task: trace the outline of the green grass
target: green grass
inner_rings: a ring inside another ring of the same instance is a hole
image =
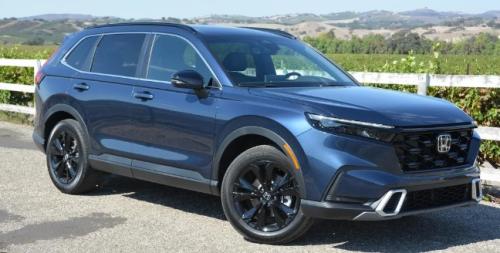
[[[14,123],[18,124],[29,125],[33,125],[34,121],[33,123],[34,117],[31,115],[29,115],[20,113],[8,112],[0,111],[0,121],[5,121]]]

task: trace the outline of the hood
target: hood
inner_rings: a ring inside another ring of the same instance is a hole
[[[408,93],[388,90],[384,89],[355,86],[345,86],[343,87],[309,87],[277,88],[254,88],[250,89],[250,93],[258,96],[262,96],[274,99],[287,100],[293,103],[300,103],[316,109],[321,113],[327,116],[332,116],[345,119],[362,121],[395,126],[404,127],[415,127],[462,124],[469,124],[473,121],[468,115],[451,103],[445,100]]]

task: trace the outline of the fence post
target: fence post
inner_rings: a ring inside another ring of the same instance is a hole
[[[36,79],[36,75],[39,70],[41,66],[41,64],[40,60],[36,60],[34,66],[33,64],[34,74],[33,78],[33,83],[35,86]]]
[[[34,71],[33,82],[34,87],[36,84],[36,76],[41,67],[41,62],[38,58],[33,66]],[[36,101],[34,93],[33,95],[33,106],[35,109],[36,111]]]
[[[427,94],[427,90],[430,84],[430,77],[429,73],[426,73],[424,82],[420,83],[417,88],[417,92],[419,95],[426,96]]]

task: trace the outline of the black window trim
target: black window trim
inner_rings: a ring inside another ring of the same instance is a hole
[[[92,67],[96,49],[100,42],[102,38],[102,36],[100,35],[98,36],[88,36],[84,38],[83,38],[79,41],[78,41],[77,45],[76,45],[68,51],[67,55],[64,57],[64,61],[74,69],[77,69],[81,71],[90,71],[91,67]],[[79,69],[76,67],[70,65],[72,64],[67,63],[66,58],[71,56],[72,52],[81,44],[87,39],[93,37],[98,37],[93,44],[90,49],[88,53],[87,52],[87,57],[90,62],[89,62],[88,66],[85,66],[88,68],[83,69]]]
[[[97,39],[95,44],[92,49],[90,63],[89,67],[87,71],[90,72],[92,68],[95,56],[95,54],[97,50],[98,45],[100,44],[103,37],[102,35],[99,35],[99,38]],[[82,43],[80,42],[84,40],[82,39],[79,43],[77,44]]]
[[[94,46],[94,50],[92,58],[92,63],[93,65],[93,60],[97,46],[100,42],[104,36],[108,35],[121,34],[145,34],[146,37],[143,43],[149,43],[149,47],[152,48],[152,44],[153,40],[148,40],[148,35],[152,36],[161,35],[165,35],[177,37],[187,42],[196,52],[208,68],[211,73],[216,80],[217,86],[207,86],[207,88],[214,89],[222,90],[222,85],[219,79],[208,62],[195,45],[190,41],[186,38],[180,35],[174,33],[154,32],[110,32],[106,33],[98,33],[84,36],[67,51],[64,55],[60,61],[61,64],[77,72],[82,73],[89,74],[112,77],[116,77],[128,79],[132,80],[147,81],[171,85],[171,81],[163,81],[151,79],[140,77],[134,77],[102,73],[88,71],[78,69],[72,66],[67,63],[66,59],[71,53],[81,42],[87,38],[91,37],[100,36],[98,40],[99,42]],[[149,66],[150,50],[145,57],[140,57],[142,61],[148,61],[146,62],[140,62],[139,65],[144,66]]]

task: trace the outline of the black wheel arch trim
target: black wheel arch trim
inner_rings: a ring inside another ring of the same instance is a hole
[[[225,137],[218,147],[214,157],[212,169],[212,180],[217,182],[220,168],[220,163],[225,150],[233,141],[240,137],[247,135],[258,135],[266,138],[274,142],[289,159],[292,159],[284,148],[284,145],[289,145],[297,158],[301,168],[295,172],[299,185],[300,193],[302,198],[306,197],[305,182],[302,173],[305,163],[301,157],[304,157],[303,152],[298,142],[292,135],[285,137],[281,137],[287,133],[281,135],[267,128],[260,126],[243,126],[232,131]],[[218,183],[212,186],[212,193],[215,195],[220,195],[220,181]]]
[[[66,113],[70,115],[76,120],[80,123],[85,134],[86,139],[87,138],[89,138],[88,130],[86,126],[86,124],[81,115],[75,108],[69,105],[65,104],[58,104],[51,106],[46,112],[43,117],[42,133],[45,133],[46,129],[45,130],[46,124],[48,119],[52,117],[54,114],[62,112]],[[47,141],[46,139],[45,141],[45,136],[41,136],[44,140],[45,146]],[[85,140],[90,144],[89,139]]]

